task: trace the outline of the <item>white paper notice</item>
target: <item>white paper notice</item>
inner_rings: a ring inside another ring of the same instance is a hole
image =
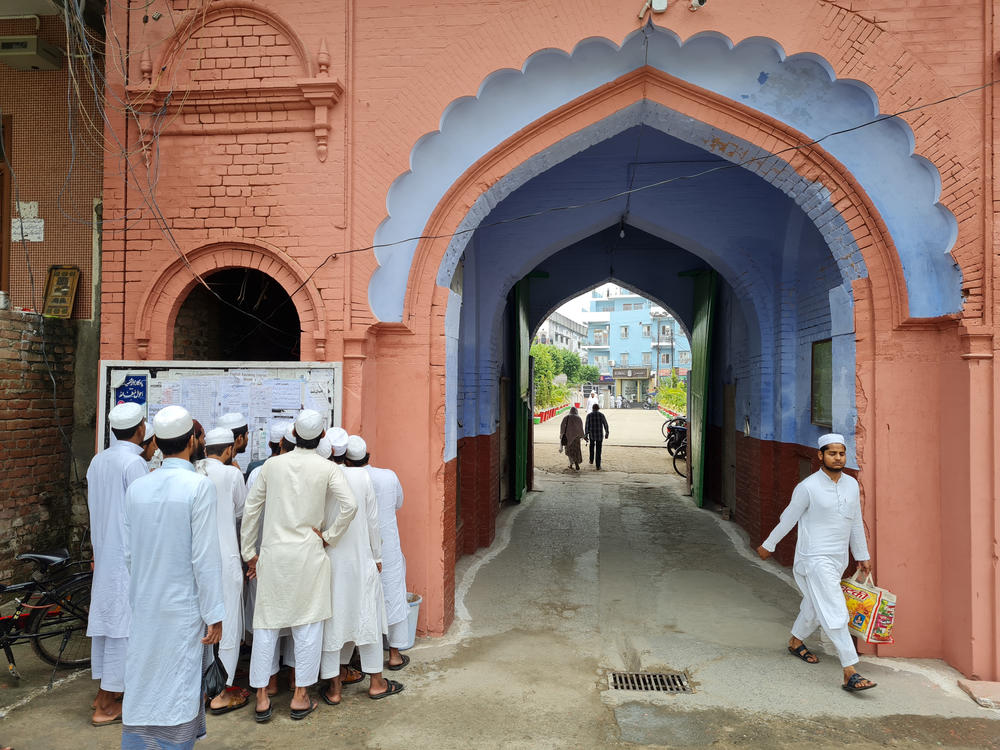
[[[219,399],[221,413],[239,412],[245,416],[250,415],[251,387],[249,384],[236,381],[229,381],[221,384]]]
[[[196,378],[186,378],[181,381],[181,403],[203,426],[207,430],[212,428],[217,420],[217,402],[218,394],[216,381],[208,379]]]
[[[312,381],[308,381],[307,386],[305,408],[316,410],[325,416],[328,416],[331,409],[330,401],[327,395],[327,391],[324,383]]]
[[[271,408],[274,410],[298,410],[302,408],[302,382],[298,380],[275,379],[266,382],[271,388]]]

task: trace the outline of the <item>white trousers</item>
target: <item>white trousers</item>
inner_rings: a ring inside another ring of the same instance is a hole
[[[321,621],[291,628],[295,659],[295,679],[297,687],[308,687],[315,683],[318,678],[322,648],[323,623]],[[266,687],[272,674],[277,673],[278,649],[280,634],[280,629],[255,629],[251,655],[250,674],[250,685],[254,688]]]
[[[407,618],[399,622],[388,625],[388,643],[390,647],[395,648],[406,647],[409,643],[409,623]]]
[[[102,636],[92,636],[92,642],[91,657],[92,679],[100,681],[100,689],[110,692],[124,692],[124,685],[125,662],[128,638],[113,638]]]
[[[324,651],[322,655],[321,670],[320,674],[323,679],[330,679],[339,675],[341,666],[349,664],[356,644],[352,641],[343,645],[339,652]],[[360,654],[362,672],[369,674],[377,674],[383,672],[383,651],[381,642],[357,646]]]
[[[822,630],[832,642],[837,651],[842,667],[846,667],[857,664],[859,660],[855,646],[846,623],[840,628],[829,628],[822,625],[811,597],[805,577],[795,572],[796,582],[803,596],[800,606],[800,610],[791,630],[791,634],[798,639],[804,641],[811,636],[818,626],[822,626]]]
[[[232,686],[240,652],[239,646],[232,648],[219,648],[219,658],[226,670],[228,676],[226,686]]]

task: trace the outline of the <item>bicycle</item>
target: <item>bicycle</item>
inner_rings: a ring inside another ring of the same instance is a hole
[[[687,451],[688,445],[686,431],[684,437],[680,444],[675,450],[673,458],[673,466],[676,473],[682,477],[687,477],[688,464],[687,463]],[[679,462],[683,465],[683,472],[680,467]]]
[[[687,428],[687,421],[686,417],[681,416],[666,420],[661,427],[661,431],[667,444],[668,451],[672,456],[674,451],[686,432]]]
[[[39,658],[56,668],[84,668],[90,666],[90,644],[86,632],[88,621],[92,579],[92,572],[75,570],[86,566],[85,562],[71,562],[67,550],[59,550],[50,554],[28,553],[17,556],[16,560],[34,563],[35,568],[29,581],[8,585],[0,585],[0,596],[15,593],[17,604],[12,614],[0,618],[0,644],[8,661],[8,672],[16,679],[20,679],[12,649],[14,645],[29,642]]]

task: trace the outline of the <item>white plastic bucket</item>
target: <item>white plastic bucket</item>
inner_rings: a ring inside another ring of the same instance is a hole
[[[407,592],[407,601],[409,606],[408,617],[408,641],[406,645],[400,647],[400,650],[405,650],[411,648],[415,643],[419,610],[422,597],[411,592]]]

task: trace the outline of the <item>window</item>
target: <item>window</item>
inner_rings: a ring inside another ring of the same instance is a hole
[[[646,338],[651,338],[651,324],[642,324],[642,336]]]
[[[651,365],[651,352],[642,352],[642,365]]]
[[[816,425],[826,427],[832,427],[832,338],[812,343],[811,403],[811,422]]]
[[[670,336],[672,332],[671,326],[667,325],[661,325],[660,330],[660,335],[666,337]]]
[[[660,358],[660,364],[665,365],[670,365],[670,355],[666,353],[661,353]]]
[[[629,335],[629,326],[620,326],[620,339],[628,339]]]
[[[621,353],[619,360],[619,366],[623,367],[627,367],[629,364],[629,358],[628,353]]]

